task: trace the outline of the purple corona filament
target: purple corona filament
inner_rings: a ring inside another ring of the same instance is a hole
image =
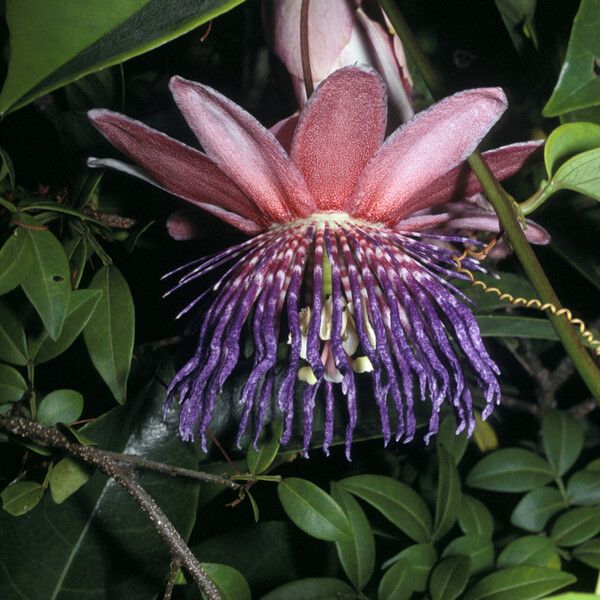
[[[479,197],[481,186],[464,161],[506,108],[506,98],[499,88],[467,90],[436,103],[385,138],[387,101],[385,85],[375,70],[348,66],[324,79],[297,117],[286,119],[284,137],[279,123],[269,131],[237,105],[207,86],[175,77],[170,84],[175,100],[203,147],[203,153],[127,117],[104,110],[91,111],[90,118],[111,143],[141,166],[135,166],[113,159],[89,159],[90,166],[107,166],[140,177],[202,208],[251,236],[248,241],[175,270],[166,277],[177,278],[169,294],[215,271],[219,280],[180,311],[181,317],[205,299],[212,298],[200,319],[197,349],[170,384],[167,398],[181,403],[180,434],[184,440],[200,439],[203,447],[220,392],[240,361],[248,336],[252,342],[251,366],[240,394],[239,445],[252,424],[254,445],[273,410],[282,416],[284,445],[300,430],[304,455],[316,440],[327,454],[334,439],[334,420],[341,419],[348,458],[362,404],[372,402],[377,409],[384,445],[393,439],[408,442],[416,435],[415,405],[420,401],[430,404],[426,443],[437,432],[442,404],[453,406],[460,430],[472,434],[476,422],[467,374],[483,394],[485,419],[500,399],[499,370],[486,351],[468,300],[453,286],[455,246],[480,244],[462,231],[498,231],[498,220]],[[539,147],[539,142],[524,142],[483,153],[491,170],[501,179],[516,173]],[[169,225],[181,239],[192,231],[180,213]],[[548,242],[547,233],[530,222],[525,233],[534,242]],[[323,431],[315,435],[313,423],[317,407],[324,415]],[[462,262],[470,270],[485,270],[471,257]]]

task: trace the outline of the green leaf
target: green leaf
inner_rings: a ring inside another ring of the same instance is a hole
[[[449,556],[441,561],[433,570],[430,578],[429,587],[431,600],[453,600],[461,596],[467,584],[471,567],[471,560],[466,556]]]
[[[278,495],[284,509],[289,518],[301,529],[306,533],[318,539],[329,541],[352,541],[352,529],[349,521],[342,509],[329,495],[310,481],[297,478],[285,478],[278,485]]]
[[[565,162],[558,170],[548,185],[550,186],[548,193],[553,193],[562,189],[569,189],[580,193],[600,201],[600,147],[577,155]]]
[[[8,176],[9,182],[9,189],[12,190],[15,188],[16,182],[14,167],[11,159],[7,152],[0,146],[0,182],[4,181]]]
[[[550,322],[545,319],[540,318],[484,315],[485,316],[476,316],[481,332],[482,337],[507,337],[541,339],[553,341],[557,341],[558,338]]]
[[[52,469],[49,480],[49,484],[52,497],[55,503],[60,504],[74,493],[89,480],[94,470],[87,467],[83,463],[67,457],[59,461]]]
[[[370,504],[410,538],[417,542],[422,543],[430,541],[432,532],[432,522],[431,515],[427,506],[418,494],[408,486],[389,477],[377,475],[357,475],[342,480],[338,483],[344,489],[357,496]]]
[[[78,176],[73,185],[71,191],[71,197],[73,208],[79,210],[85,208],[97,192],[98,187],[104,174],[104,169],[85,168]]]
[[[600,504],[600,473],[588,470],[582,470],[574,474],[569,480],[567,486],[567,494],[572,504],[579,505],[587,505]]]
[[[560,546],[574,546],[582,543],[593,537],[600,532],[600,510],[598,506],[592,507],[581,507],[570,509],[558,517],[554,523],[551,530],[551,536],[556,544]]]
[[[498,277],[489,274],[481,273],[477,273],[477,279],[485,282],[488,286],[501,288],[503,292],[509,293],[516,297],[535,297],[535,290],[526,278],[520,275],[505,271],[494,271]],[[474,301],[476,314],[488,313],[500,308],[505,310],[508,305],[507,301],[501,301],[496,294],[486,293],[478,287],[474,286],[470,281],[459,281],[454,284],[469,297]]]
[[[578,109],[600,104],[600,80],[595,72],[597,61],[600,56],[600,39],[597,35],[597,30],[600,23],[600,14],[598,0],[582,0],[574,20],[566,55],[556,86],[542,113],[547,118]]]
[[[50,231],[41,229],[33,229],[34,225],[39,227],[39,223],[33,219],[28,218],[25,223],[31,227],[21,227],[22,233],[26,236],[31,255],[31,266],[21,282],[21,286],[38,313],[46,330],[51,339],[56,340],[60,335],[69,304],[71,289],[69,264],[62,245]],[[23,221],[27,215],[20,215],[19,219]]]
[[[40,501],[43,495],[44,487],[38,483],[30,481],[22,481],[12,484],[5,488],[0,494],[4,511],[15,517],[23,515],[33,509]]]
[[[60,389],[52,392],[44,397],[38,407],[36,418],[37,421],[44,425],[53,426],[60,422],[65,423],[71,423],[75,421],[80,417],[83,410],[84,399],[82,395],[77,391],[65,389]]]
[[[465,596],[465,600],[533,600],[543,597],[552,592],[575,582],[576,578],[572,575],[555,569],[527,566],[518,566],[497,571],[481,579]]]
[[[391,566],[382,577],[378,587],[378,600],[407,600],[411,597],[414,590],[414,579],[411,565],[407,559],[400,559]]]
[[[332,481],[331,486],[331,496],[343,510],[350,524],[353,537],[352,541],[344,542],[336,542],[336,548],[338,557],[346,575],[356,589],[361,590],[366,586],[372,576],[375,564],[375,541],[371,527],[363,510],[353,496]]]
[[[202,563],[202,565],[224,600],[251,600],[251,595],[250,588],[247,582],[241,573],[232,567],[222,564],[206,563]]]
[[[557,554],[555,545],[552,540],[544,536],[538,536],[528,535],[517,539],[507,545],[498,556],[497,567],[502,568],[512,567],[521,565],[552,568],[556,568],[560,569],[560,559]]]
[[[494,548],[491,540],[488,536],[480,534],[471,534],[456,538],[449,543],[442,553],[442,557],[453,556],[467,556],[471,559],[470,574],[472,575],[488,569],[493,566],[494,560]]]
[[[591,461],[585,466],[585,470],[593,471],[596,472],[600,472],[600,458],[598,458]]]
[[[552,480],[554,476],[551,467],[546,461],[530,451],[519,448],[507,448],[498,450],[487,456],[477,463],[467,477],[467,484],[472,487],[494,491],[511,492],[519,492],[526,491],[542,486]]]
[[[436,443],[438,447],[443,446],[452,456],[456,465],[459,464],[466,450],[469,440],[465,432],[456,435],[456,421],[453,415],[450,414],[442,419],[436,438]]]
[[[28,357],[27,345],[23,326],[19,318],[9,306],[0,301],[0,360],[16,365],[23,366],[28,364]]]
[[[464,534],[480,534],[491,538],[494,530],[494,524],[492,515],[485,505],[477,499],[467,494],[463,494],[461,506],[458,516],[458,522],[460,527]]]
[[[118,269],[113,265],[108,265],[101,268],[94,276],[89,285],[89,289],[98,289],[102,291],[102,295],[95,310],[83,331],[84,340],[93,364],[119,403],[124,403],[126,399],[127,385],[133,350],[135,327],[134,305],[128,285]]]
[[[549,411],[544,414],[542,425],[542,442],[547,459],[557,475],[563,475],[575,462],[579,456],[583,447],[584,435],[581,425],[575,418],[567,413],[556,411]]]
[[[90,481],[60,505],[56,505],[48,493],[39,508],[17,519],[0,514],[0,528],[2,538],[11,540],[10,544],[0,543],[0,597],[57,598],[64,600],[79,600],[83,598],[109,598],[113,600],[148,599],[162,596],[170,559],[168,550],[151,522],[120,486],[99,472],[95,472]],[[155,380],[127,406],[115,409],[85,428],[85,433],[103,449],[134,454],[147,459],[190,469],[198,469],[198,458],[194,445],[181,443],[177,435],[178,419],[175,411],[170,411],[163,420],[165,392],[162,384]],[[135,477],[162,508],[184,539],[188,539],[195,520],[200,484],[183,478],[175,478],[141,469]],[[161,380],[169,380],[174,371],[162,368],[158,374]]]
[[[106,0],[99,4],[90,4],[82,14],[79,0],[6,0],[6,17],[10,33],[10,58],[8,72],[0,98],[0,114],[14,110],[55,89],[87,74],[124,61],[154,48],[214,18],[239,4],[243,0],[179,0],[176,4],[166,0]]]
[[[572,157],[580,153],[591,150],[600,146],[600,125],[583,122],[575,122],[562,125],[555,129],[548,137],[544,146],[544,158],[547,174],[550,179],[559,166]]]
[[[261,598],[261,600],[338,600],[342,598],[350,600],[358,597],[352,588],[345,582],[334,578],[306,578],[287,583],[273,590]]]
[[[88,243],[85,237],[81,236],[78,236],[71,239],[65,246],[65,251],[71,267],[71,276],[73,287],[77,288],[79,285],[84,272],[86,263],[88,259],[89,253]]]
[[[21,228],[17,228],[11,235],[5,243],[0,251],[0,295],[5,294],[17,287],[28,273],[32,264],[32,254],[30,245],[27,242],[28,240]]]
[[[263,439],[260,443],[260,450],[255,450],[254,446],[249,447],[246,458],[248,466],[249,472],[253,474],[260,474],[265,472],[269,468],[276,457],[280,447],[279,440],[282,434],[283,424],[281,420],[278,420],[272,424],[270,437],[266,440]]]
[[[524,496],[519,502],[511,514],[511,523],[515,526],[533,532],[541,532],[545,527],[549,519],[562,509],[566,508],[566,502],[556,488],[546,487],[542,487],[533,490]]]
[[[27,382],[17,370],[7,365],[0,364],[0,404],[10,402],[16,402],[20,401],[28,390]]]
[[[578,546],[572,550],[572,554],[576,559],[593,568],[600,570],[600,539],[596,538],[588,541]]]
[[[436,506],[432,539],[435,540],[440,538],[448,532],[456,522],[461,503],[462,495],[459,475],[452,455],[441,445],[438,449],[438,460],[439,464],[438,475],[438,481],[436,497]]]
[[[427,587],[427,583],[431,570],[436,562],[438,557],[435,548],[430,544],[416,544],[405,549],[390,559],[383,563],[382,568],[385,569],[399,560],[404,559],[408,561],[411,567],[412,573],[412,586],[414,591],[421,592],[425,591]]]
[[[537,37],[534,26],[534,17],[537,0],[495,0],[495,3],[513,43],[517,51],[521,52],[524,48],[526,39],[530,39],[537,49]]]
[[[29,351],[32,361],[36,364],[44,363],[58,356],[68,349],[89,321],[102,295],[101,290],[74,290],[70,295],[69,306],[61,334],[57,340],[53,341],[44,330],[39,336],[28,343]]]

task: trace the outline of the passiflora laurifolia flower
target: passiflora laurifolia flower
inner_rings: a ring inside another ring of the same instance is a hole
[[[391,33],[379,6],[374,6],[373,14],[379,17],[379,21],[372,18],[365,11],[363,0],[311,0],[308,12],[308,40],[312,76],[317,84],[339,68],[359,64],[369,65],[377,69],[384,80],[388,90],[390,105],[395,113],[397,123],[405,121],[414,115],[411,98],[412,94],[412,82],[401,42],[397,35]],[[302,105],[307,101],[302,65],[299,22],[300,23],[301,0],[263,0],[263,15],[273,50],[283,62],[291,76],[298,102]]]
[[[506,97],[499,87],[461,91],[418,114],[384,141],[386,126],[386,88],[380,76],[370,68],[346,67],[335,72],[321,83],[300,114],[289,150],[247,112],[208,86],[174,77],[170,86],[178,106],[203,147],[205,154],[127,117],[105,110],[92,110],[89,117],[111,143],[141,166],[134,166],[112,159],[89,159],[90,166],[108,166],[138,176],[202,208],[252,236],[248,241],[180,268],[177,288],[226,265],[225,272],[211,289],[214,299],[202,318],[197,351],[174,378],[167,394],[181,403],[180,434],[187,441],[198,435],[203,443],[218,394],[239,361],[244,330],[253,338],[253,365],[241,392],[242,413],[238,441],[253,418],[257,437],[272,403],[283,414],[283,444],[291,438],[294,418],[302,419],[305,452],[311,441],[315,402],[323,403],[325,419],[323,445],[326,452],[333,439],[334,404],[346,412],[346,447],[348,456],[360,402],[376,402],[384,440],[411,440],[415,434],[414,402],[429,399],[432,407],[426,441],[437,430],[440,409],[445,401],[454,407],[461,430],[474,431],[473,399],[464,373],[469,372],[485,397],[484,418],[499,400],[498,368],[485,350],[476,320],[461,294],[446,279],[453,274],[452,250],[442,242],[469,243],[468,239],[434,229],[449,219],[426,211],[433,207],[480,192],[479,182],[463,163],[506,108]],[[497,176],[504,179],[519,170],[540,143],[525,142],[486,152],[485,159]],[[358,398],[357,378],[371,378],[372,396]],[[466,259],[467,268],[478,269],[477,261]],[[301,397],[301,411],[296,411],[295,393]]]

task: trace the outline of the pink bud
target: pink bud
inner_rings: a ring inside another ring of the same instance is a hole
[[[406,121],[414,115],[411,101],[412,83],[399,37],[391,33],[383,18],[375,20],[363,10],[361,0],[311,0],[309,6],[309,34],[308,38],[312,77],[315,87],[335,70],[349,65],[366,64],[376,68],[382,76],[388,89],[390,106],[400,121]],[[302,106],[306,101],[306,94],[304,85],[300,44],[300,18],[301,0],[263,0],[264,18],[274,51],[284,64],[291,76],[298,101]]]

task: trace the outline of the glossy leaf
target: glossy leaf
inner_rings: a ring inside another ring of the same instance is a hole
[[[568,413],[557,411],[549,411],[544,414],[542,425],[542,440],[545,454],[550,464],[558,475],[563,475],[575,462],[579,456],[583,447],[584,437],[583,430],[580,423]]]
[[[273,590],[261,598],[261,600],[336,600],[340,598],[346,598],[351,599],[357,597],[355,591],[346,582],[333,578],[306,578],[287,583]]]
[[[91,317],[83,331],[84,339],[91,359],[96,369],[110,389],[117,401],[121,403],[126,402],[127,384],[133,350],[135,326],[134,306],[128,284],[118,269],[113,265],[108,265],[101,268],[94,276],[88,288],[101,290],[102,295]]]
[[[553,190],[567,189],[575,191],[600,201],[600,147],[577,155],[565,162],[558,170],[552,179],[550,184]]]
[[[252,446],[249,447],[246,458],[248,466],[249,472],[255,474],[260,474],[265,472],[270,466],[276,457],[279,450],[279,442],[282,432],[282,421],[278,420],[275,424],[272,424],[270,436],[265,440],[259,441],[259,451]]]
[[[0,98],[0,114],[19,108],[32,100],[84,75],[124,61],[164,43],[214,18],[238,4],[242,0],[181,0],[174,4],[166,0],[107,0],[103,3],[87,7],[83,21],[79,0],[6,0],[6,17],[10,33],[11,55],[8,72]]]
[[[28,274],[32,264],[32,250],[30,246],[27,242],[27,237],[21,228],[17,228],[4,244],[0,250],[0,295],[5,294],[17,287]]]
[[[542,486],[552,480],[554,476],[551,467],[546,461],[530,451],[519,448],[507,448],[498,450],[479,461],[467,476],[467,484],[472,487],[494,491],[511,492],[519,492],[526,491]]]
[[[553,341],[559,340],[550,322],[543,318],[521,317],[480,315],[476,317],[483,337],[509,337],[522,338],[541,339]]]
[[[368,520],[363,510],[353,496],[338,485],[332,482],[331,487],[331,496],[343,510],[350,524],[352,532],[352,541],[344,542],[336,542],[336,549],[340,563],[346,575],[356,589],[361,590],[365,587],[371,578],[374,570],[376,553],[374,536]]]
[[[572,504],[579,505],[600,505],[600,473],[588,470],[583,470],[573,474],[569,480],[567,486],[567,494]]]
[[[431,600],[453,600],[461,596],[467,584],[471,567],[471,562],[469,558],[465,556],[449,556],[441,561],[432,571],[429,584],[429,588]]]
[[[534,26],[534,17],[537,0],[495,0],[496,6],[501,16],[506,28],[517,51],[522,51],[526,43],[526,39],[530,39],[537,49],[537,37]]]
[[[16,180],[14,168],[12,161],[10,157],[6,151],[0,146],[0,182],[2,182],[8,178],[8,189],[13,190],[16,184]]]
[[[578,109],[600,104],[600,80],[595,72],[595,66],[600,54],[600,39],[597,35],[597,29],[600,24],[597,0],[582,0],[574,20],[566,55],[558,81],[549,100],[543,110],[543,115],[547,117],[555,116]]]
[[[79,600],[83,598],[109,598],[113,600],[148,600],[164,593],[164,580],[170,560],[166,546],[147,517],[120,486],[96,471],[90,481],[60,505],[56,505],[48,493],[40,505],[19,519],[0,515],[0,528],[2,539],[11,539],[11,545],[0,544],[0,597],[60,598],[64,600]],[[187,468],[197,469],[198,459],[194,446],[181,443],[177,436],[177,418],[172,410],[163,420],[165,389],[158,381],[153,381],[145,391],[126,407],[115,409],[84,429],[86,434],[104,449],[135,454],[145,458]],[[188,538],[195,519],[199,484],[182,478],[174,478],[148,471],[139,471],[136,476],[140,483],[162,508],[184,538]],[[160,380],[172,377],[172,370],[159,370]],[[91,565],[110,565],[110,578],[102,568],[91,568]]]
[[[503,568],[523,565],[552,568],[556,568],[560,569],[560,559],[558,556],[554,542],[550,539],[544,536],[535,536],[529,535],[517,539],[507,545],[502,551],[498,557],[497,564],[497,568]]]
[[[600,570],[600,539],[592,539],[578,546],[572,550],[572,554],[576,559],[593,568]]]
[[[594,507],[581,507],[570,509],[558,517],[554,523],[551,530],[551,537],[557,545],[566,547],[578,545],[590,539],[600,532],[600,509],[596,506]]]
[[[81,415],[84,403],[83,396],[77,391],[66,389],[62,389],[51,392],[43,398],[38,407],[36,418],[37,421],[44,425],[53,426],[60,422],[63,423],[71,423],[77,420]]]
[[[453,415],[448,415],[442,419],[436,438],[436,443],[438,447],[443,446],[452,456],[456,465],[459,464],[466,450],[469,439],[465,433],[456,434],[456,421]]]
[[[447,545],[442,554],[443,557],[452,556],[467,556],[471,559],[470,570],[470,574],[472,575],[488,569],[493,566],[494,560],[494,547],[490,538],[481,534],[472,534],[456,538]]]
[[[85,269],[85,265],[88,259],[89,252],[88,243],[85,237],[79,236],[71,239],[65,246],[65,251],[71,267],[71,279],[73,287],[76,289],[79,285]]]
[[[432,533],[432,520],[428,507],[417,493],[406,485],[389,477],[377,475],[357,475],[340,481],[339,485],[368,503],[381,513],[408,536],[415,541],[421,543],[429,541]]]
[[[71,293],[68,310],[61,334],[55,342],[48,335],[44,330],[37,338],[29,341],[29,351],[32,361],[36,364],[44,363],[58,356],[68,349],[89,321],[102,295],[101,290],[76,290]]]
[[[573,575],[553,569],[527,566],[518,566],[497,571],[481,579],[465,596],[465,600],[535,600],[561,588],[577,581]]]
[[[478,499],[463,493],[461,506],[458,516],[458,522],[460,527],[464,534],[480,534],[491,538],[494,528],[494,524],[492,515],[485,505]]]
[[[288,517],[301,529],[306,533],[318,539],[329,541],[352,541],[352,529],[349,521],[342,509],[329,495],[310,481],[297,478],[286,478],[279,483],[277,488],[280,501]]]
[[[407,559],[400,559],[391,566],[384,574],[379,583],[377,596],[378,600],[407,600],[412,596],[414,588],[414,578],[411,565]]]
[[[43,495],[44,490],[43,486],[38,483],[30,481],[20,481],[7,486],[0,494],[2,501],[2,509],[14,517],[22,516],[37,506]]]
[[[28,390],[28,386],[27,383],[21,374],[14,368],[0,363],[0,404],[10,402],[16,402],[20,401]]]
[[[577,154],[591,150],[600,146],[600,125],[582,122],[576,122],[562,125],[555,129],[548,137],[544,146],[544,159],[547,173],[549,178],[553,175],[560,165]]]
[[[38,313],[47,332],[51,339],[56,340],[60,335],[69,305],[71,289],[69,264],[62,245],[50,231],[39,228],[39,223],[30,217],[27,221],[28,226],[20,228],[27,239],[31,255],[31,266],[21,282],[21,287]],[[24,214],[19,219],[25,219]]]
[[[27,345],[23,326],[19,318],[7,304],[0,302],[0,360],[6,362],[16,365],[23,366],[27,365],[28,361],[28,356]]]
[[[562,509],[566,508],[565,501],[557,489],[552,487],[542,487],[533,490],[524,496],[519,502],[511,514],[511,523],[515,526],[533,532],[541,532],[545,527],[549,519]]]
[[[435,548],[430,544],[416,544],[405,549],[390,559],[383,563],[382,568],[385,569],[399,560],[404,559],[410,564],[412,572],[412,586],[414,591],[421,592],[425,591],[427,587],[427,583],[431,570],[436,562],[438,557]]]
[[[212,581],[215,585],[220,593],[223,600],[251,600],[251,595],[250,588],[247,582],[241,573],[235,569],[225,564],[202,563],[203,567]]]
[[[462,495],[459,475],[452,455],[441,445],[438,449],[438,464],[439,462],[435,515],[432,539],[438,539],[450,530],[456,521],[461,503]]]
[[[49,485],[52,497],[55,503],[60,504],[74,493],[89,480],[93,472],[90,468],[75,460],[67,457],[55,464],[50,474]]]

